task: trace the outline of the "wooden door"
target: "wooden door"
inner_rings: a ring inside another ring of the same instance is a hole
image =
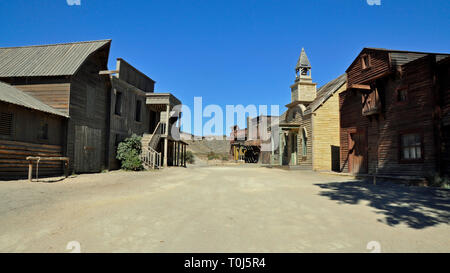
[[[349,171],[352,173],[367,173],[367,148],[366,133],[363,131],[356,131],[356,130],[349,133],[349,146],[350,150],[349,161]]]
[[[88,127],[89,126],[75,126],[75,151],[74,166],[75,172],[82,173],[97,172],[101,171],[101,130]]]

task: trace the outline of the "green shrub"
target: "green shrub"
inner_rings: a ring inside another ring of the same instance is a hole
[[[185,157],[185,161],[190,164],[194,164],[195,162],[195,160],[194,155],[192,151],[186,151]]]
[[[223,155],[222,157],[222,161],[228,161],[229,160],[229,156],[227,155]]]
[[[119,143],[117,150],[117,154],[116,158],[121,161],[121,168],[125,170],[139,171],[143,169],[142,160],[140,159],[140,155],[142,150],[141,141],[141,137],[134,134],[130,137],[125,139],[123,142]]]

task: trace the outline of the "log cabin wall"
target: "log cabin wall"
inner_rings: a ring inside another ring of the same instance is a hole
[[[69,165],[69,169],[78,172],[98,172],[107,167],[108,149],[107,140],[109,137],[109,93],[110,87],[109,78],[98,74],[99,72],[106,69],[107,52],[108,48],[96,52],[89,57],[85,61],[78,70],[76,74],[71,77],[69,110],[70,118],[68,125],[67,140],[67,156],[72,159]]]
[[[66,119],[62,117],[30,109],[7,103],[0,102],[1,115],[8,116],[12,119],[7,125],[2,122],[0,133],[0,179],[25,178],[28,173],[28,161],[26,161],[26,156],[59,157],[63,156],[64,138],[65,133]],[[46,161],[40,163],[39,172],[40,176],[63,174],[63,167],[61,161]],[[42,135],[42,127],[47,125],[47,136]],[[4,133],[9,130],[10,134]],[[7,126],[11,128],[4,128]]]

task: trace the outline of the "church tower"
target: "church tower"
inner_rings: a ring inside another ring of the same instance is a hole
[[[295,83],[291,87],[291,103],[295,103],[295,102],[307,105],[313,101],[316,97],[316,88],[317,84],[312,82],[311,71],[311,65],[305,51],[303,47],[295,69],[296,75]]]

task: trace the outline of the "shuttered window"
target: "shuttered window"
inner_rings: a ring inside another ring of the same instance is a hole
[[[12,136],[13,120],[13,114],[11,113],[0,112],[0,135]]]

